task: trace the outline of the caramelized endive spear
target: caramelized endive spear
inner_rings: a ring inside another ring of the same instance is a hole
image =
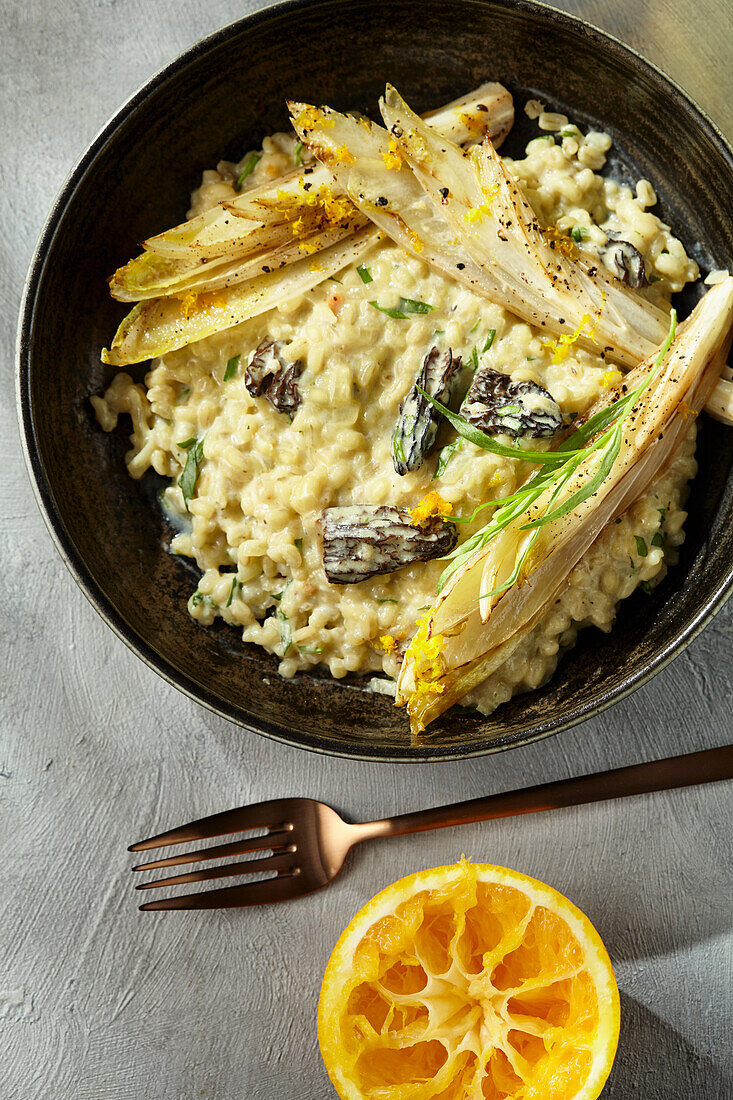
[[[251,190],[143,243],[146,251],[119,269],[110,280],[111,295],[119,300],[139,303],[123,321],[109,350],[102,352],[103,361],[122,366],[171,351],[273,308],[281,301],[312,288],[351,262],[355,262],[377,238],[378,231],[336,187],[328,169],[318,163],[289,171],[271,183]],[[460,142],[478,141],[487,131],[500,144],[513,123],[513,105],[510,93],[500,85],[491,82],[429,116],[428,123]]]
[[[604,348],[607,359],[630,369],[660,345],[669,326],[669,313],[606,272],[596,259],[574,247],[571,239],[555,240],[543,229],[518,185],[508,175],[488,136],[480,148],[464,150],[434,131],[413,111],[390,84],[380,105],[388,130],[373,124],[367,131],[352,118],[326,108],[320,110],[322,122],[306,130],[298,120],[308,116],[306,104],[291,105],[295,127],[306,144],[365,215],[406,250],[524,320],[558,337],[560,345],[576,342],[594,353]],[[733,385],[721,380],[709,408],[712,414],[733,424]],[[397,172],[389,167],[394,162],[402,165]]]
[[[670,461],[688,427],[687,417],[703,408],[718,379],[730,346],[733,317],[733,277],[710,289],[676,333],[668,349],[644,361],[624,378],[626,389],[637,396],[629,410],[618,392],[598,402],[590,411],[585,423],[599,427],[589,439],[581,423],[564,446],[569,457],[566,480],[549,475],[545,464],[514,496],[521,504],[524,491],[528,506],[518,508],[515,516],[460,564],[443,588],[434,607],[426,613],[404,659],[397,685],[397,705],[407,704],[413,733],[417,733],[500,667],[556,601],[568,575],[602,530],[640,497]],[[617,431],[615,455],[608,469],[603,468],[608,449],[596,446],[603,432]],[[626,413],[613,421],[615,408]],[[532,499],[532,488],[540,486],[541,492]]]

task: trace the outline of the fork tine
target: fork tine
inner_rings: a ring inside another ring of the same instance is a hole
[[[314,885],[303,880],[302,875],[284,875],[260,881],[149,902],[138,907],[141,911],[182,909],[207,909],[251,906],[289,900],[312,892],[325,884]]]
[[[287,814],[288,800],[284,799],[266,801],[211,815],[131,845],[128,850],[134,852],[202,839],[208,839],[229,833],[258,828],[273,828],[281,826],[286,823],[283,814]]]
[[[243,861],[171,876],[164,879],[138,884],[135,889],[142,890],[184,883],[236,876],[242,874],[252,874],[270,870],[293,870],[295,847],[290,845],[287,850],[264,858]]]
[[[171,866],[204,861],[216,858],[243,854],[265,849],[278,849],[287,844],[292,835],[292,828],[287,830],[270,832],[265,835],[222,844],[183,853],[179,855],[156,860],[134,866],[132,871],[144,871]]]

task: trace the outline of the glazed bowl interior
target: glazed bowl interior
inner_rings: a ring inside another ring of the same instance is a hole
[[[133,483],[123,466],[129,426],[107,435],[96,426],[88,395],[103,391],[115,372],[99,359],[123,312],[108,295],[106,279],[150,235],[182,220],[202,170],[259,144],[264,135],[286,126],[285,96],[373,112],[386,80],[393,81],[417,110],[434,108],[488,79],[503,81],[515,95],[518,122],[506,148],[516,153],[533,132],[521,108],[531,94],[565,110],[574,121],[607,130],[615,141],[610,171],[627,179],[649,178],[660,196],[659,211],[705,270],[730,266],[733,250],[731,151],[698,109],[659,73],[610,38],[566,16],[534,4],[468,0],[315,1],[275,6],[219,32],[173,63],[122,108],[75,169],[52,213],[30,275],[19,338],[19,395],[29,463],[44,513],[64,557],[90,599],[125,641],[164,676],[202,703],[251,729],[309,749],[385,759],[435,759],[484,753],[531,740],[575,723],[629,691],[678,651],[711,615],[731,585],[733,554],[733,432],[705,417],[699,443],[699,464],[681,560],[651,597],[639,594],[623,602],[612,634],[586,630],[546,687],[505,704],[491,718],[458,711],[437,722],[417,745],[410,743],[405,716],[388,698],[367,693],[359,679],[348,682],[308,674],[287,682],[278,676],[274,657],[241,642],[235,630],[222,623],[204,630],[187,615],[186,603],[194,582],[191,569],[165,551],[170,534],[156,502],[156,477]],[[141,380],[145,366],[130,369]]]

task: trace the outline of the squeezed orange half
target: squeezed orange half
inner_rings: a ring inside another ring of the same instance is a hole
[[[455,865],[418,872],[384,889],[353,918],[336,945],[324,974],[318,1012],[318,1038],[324,1062],[339,1097],[347,1100],[596,1100],[604,1086],[614,1059],[619,1033],[619,997],[613,970],[604,945],[589,919],[566,898],[545,884],[511,869],[462,861]]]

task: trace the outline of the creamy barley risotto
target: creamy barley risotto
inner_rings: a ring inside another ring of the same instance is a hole
[[[514,695],[542,685],[585,624],[611,630],[619,600],[660,582],[684,538],[685,501],[695,470],[696,413],[706,404],[728,400],[719,378],[731,308],[731,281],[721,272],[688,321],[677,329],[669,298],[700,275],[680,240],[656,214],[653,182],[622,183],[602,174],[612,139],[530,101],[523,106],[538,130],[521,159],[500,158],[495,150],[513,123],[512,97],[491,83],[423,120],[389,87],[381,105],[384,125],[303,104],[290,104],[295,132],[274,134],[236,164],[221,161],[194,192],[186,223],[145,243],[145,252],[114,275],[111,293],[135,305],[104,358],[119,367],[153,358],[143,379],[119,372],[103,396],[92,398],[100,426],[110,432],[124,413],[133,421],[128,471],[136,479],[151,468],[170,480],[163,504],[177,531],[170,551],[193,559],[202,573],[187,607],[203,627],[220,618],[277,657],[284,678],[325,664],[334,677],[370,673],[370,686],[407,705],[414,735],[457,700],[487,714]]]

